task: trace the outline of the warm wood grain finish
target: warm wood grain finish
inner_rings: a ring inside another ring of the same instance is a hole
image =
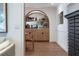
[[[31,50],[31,46],[29,42],[28,45],[28,49],[26,49],[25,54],[26,52],[25,56],[67,56],[68,54],[56,43],[43,42],[34,42],[34,48],[35,46],[34,50]]]
[[[49,41],[49,32],[48,28],[43,29],[45,28],[41,29],[25,29],[25,40],[31,40],[29,39],[31,38],[27,39],[27,38],[32,36],[33,34],[33,40],[36,41]],[[26,33],[30,34],[27,36]]]
[[[25,34],[25,48],[27,48],[27,42],[31,42],[32,44],[32,48],[34,51],[34,42],[32,30],[27,30],[27,32]]]

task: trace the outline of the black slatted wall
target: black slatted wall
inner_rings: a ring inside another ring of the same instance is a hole
[[[75,11],[65,16],[68,20],[68,55],[71,56],[79,56],[79,10]]]

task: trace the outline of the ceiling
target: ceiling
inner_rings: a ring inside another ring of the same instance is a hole
[[[25,3],[25,7],[32,8],[43,8],[52,7],[56,7],[61,3]]]

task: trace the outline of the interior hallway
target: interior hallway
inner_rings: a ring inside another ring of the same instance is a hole
[[[26,51],[26,54],[24,55],[29,56],[67,56],[67,53],[56,43],[43,42],[35,42],[34,45],[34,50],[30,49],[31,47],[30,48],[31,44],[29,42],[28,45],[29,43],[28,48]]]

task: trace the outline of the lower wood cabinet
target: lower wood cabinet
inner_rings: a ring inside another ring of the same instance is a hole
[[[30,38],[33,34],[33,40],[36,41],[49,41],[49,32],[48,28],[44,28],[46,29],[25,29],[25,33],[27,33],[28,35],[25,34],[25,39],[28,40],[30,40],[26,38],[29,36]]]

